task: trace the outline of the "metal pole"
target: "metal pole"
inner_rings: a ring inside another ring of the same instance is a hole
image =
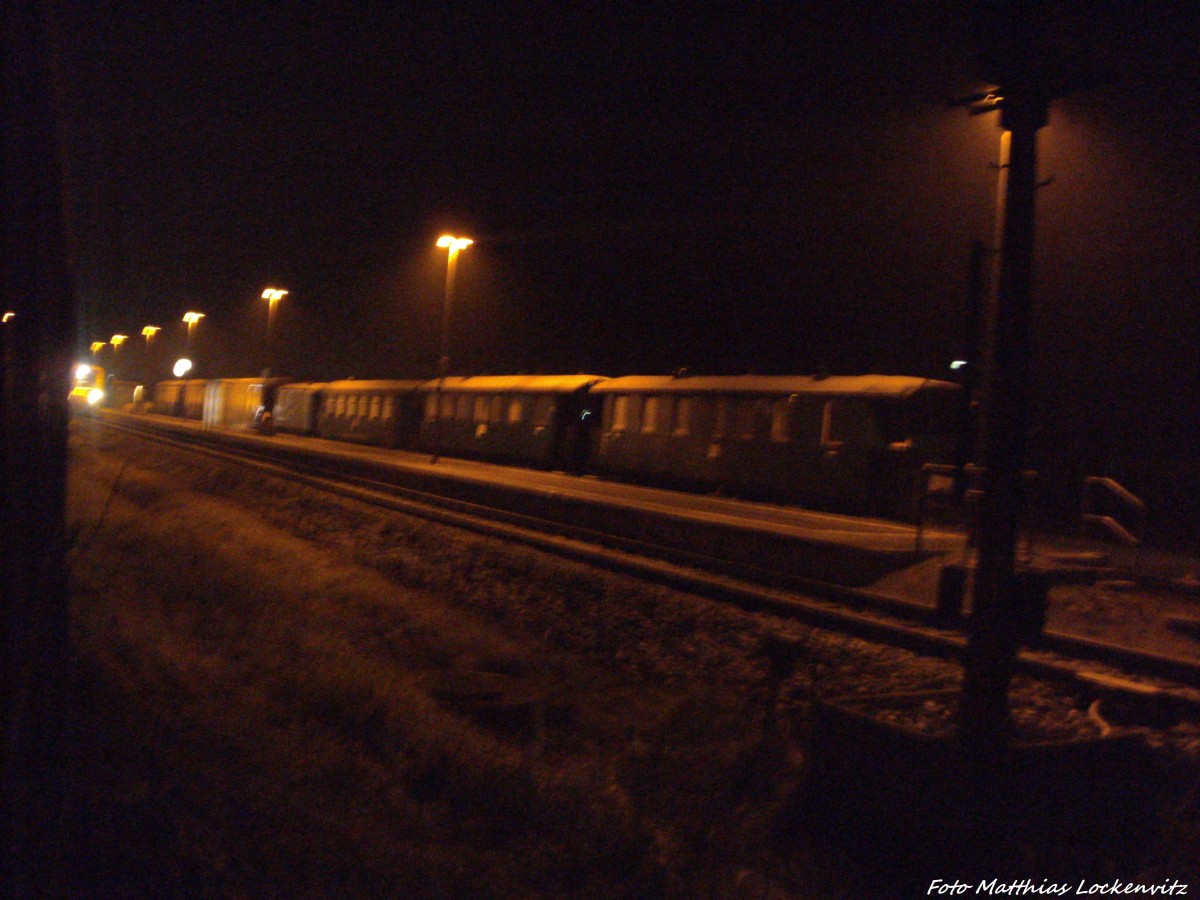
[[[986,386],[983,443],[983,495],[981,499],[979,557],[960,711],[960,738],[976,759],[986,759],[1006,752],[1009,738],[1008,696],[1016,650],[1029,635],[1029,610],[1022,608],[1023,593],[1015,577],[1015,555],[1023,497],[1022,475],[1029,387],[1031,313],[1037,177],[1037,131],[1046,123],[1049,100],[1034,90],[1005,91],[1000,126],[1011,133],[1001,226],[1000,269],[992,321],[990,362]]]
[[[268,309],[266,335],[266,365],[263,375],[264,379],[270,377],[273,367],[273,352],[272,335],[274,311],[276,300],[272,298],[268,298]]]
[[[962,391],[959,410],[958,433],[955,462],[954,501],[960,505],[964,504],[968,485],[967,467],[973,460],[977,431],[977,425],[972,421],[979,373],[981,369],[980,348],[980,312],[982,304],[984,265],[990,250],[983,241],[977,240],[973,243],[970,258],[967,299],[967,317],[962,340],[964,366],[960,380]]]
[[[442,426],[442,402],[444,381],[449,371],[450,362],[449,349],[449,326],[458,252],[458,247],[452,243],[448,246],[447,267],[441,324],[438,366],[439,377],[435,394],[434,451],[431,461],[436,463],[440,457]]]

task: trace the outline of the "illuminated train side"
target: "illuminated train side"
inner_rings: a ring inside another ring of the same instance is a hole
[[[153,411],[225,427],[253,428],[537,468],[593,473],[612,478],[797,503],[853,513],[908,518],[914,513],[916,478],[927,463],[951,463],[956,449],[961,387],[952,383],[908,376],[625,376],[458,376],[432,381],[344,381],[308,383],[255,379],[159,382],[154,389]],[[239,398],[235,408],[229,405],[230,390]]]

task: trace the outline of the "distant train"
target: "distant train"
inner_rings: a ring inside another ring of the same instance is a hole
[[[925,464],[953,462],[961,387],[952,383],[907,376],[635,376],[562,375],[451,377],[435,380],[298,383],[284,378],[163,381],[154,386],[152,408],[155,413],[196,419],[217,427],[249,427],[420,452],[573,472],[803,504],[854,513],[909,518],[914,513],[917,476]]]
[[[105,402],[106,372],[102,367],[85,364],[78,364],[73,373],[72,387],[68,395],[68,405],[73,411],[89,411]]]

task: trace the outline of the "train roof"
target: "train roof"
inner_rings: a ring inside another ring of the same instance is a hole
[[[290,382],[280,386],[280,391],[297,392],[302,392],[307,393],[325,389],[329,384],[322,382]]]
[[[226,378],[214,379],[209,380],[209,383],[229,384],[244,384],[248,385],[259,384],[274,384],[279,385],[291,383],[295,380],[290,377],[284,376],[271,376],[266,378],[260,377]]]
[[[606,376],[581,374],[571,375],[519,375],[497,376],[456,376],[444,378],[441,389],[446,392],[503,393],[570,393],[604,381]],[[424,390],[437,390],[439,381],[436,379],[425,383]]]
[[[406,392],[413,391],[422,386],[424,380],[370,380],[344,379],[323,384],[324,389],[333,392]]]
[[[592,387],[592,393],[666,393],[689,394],[722,393],[781,395],[806,394],[826,396],[885,397],[906,398],[922,390],[957,390],[959,386],[953,383],[911,376],[882,375],[828,376],[790,376],[740,375],[736,376],[626,376],[606,380]]]

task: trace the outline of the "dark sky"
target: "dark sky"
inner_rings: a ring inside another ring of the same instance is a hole
[[[495,3],[171,3],[65,2],[59,19],[67,172],[80,299],[81,343],[161,324],[163,357],[179,348],[184,310],[205,311],[195,352],[209,375],[249,375],[262,367],[266,285],[288,288],[275,336],[278,368],[302,378],[423,376],[433,373],[446,264],[433,241],[446,228],[478,241],[460,257],[451,350],[459,370],[661,372],[685,366],[697,371],[878,371],[944,375],[961,342],[969,247],[993,232],[998,121],[945,106],[945,97],[979,88],[970,3]],[[1143,428],[1166,401],[1197,413],[1198,264],[1197,14],[1189,3],[1114,2],[1053,5],[1101,11],[1109,27],[1095,42],[1106,73],[1097,85],[1056,103],[1041,139],[1044,173],[1055,181],[1039,195],[1037,347],[1039,386],[1051,415],[1110,422],[1112,411]],[[1086,16],[1066,22],[1076,48],[1082,32]]]

